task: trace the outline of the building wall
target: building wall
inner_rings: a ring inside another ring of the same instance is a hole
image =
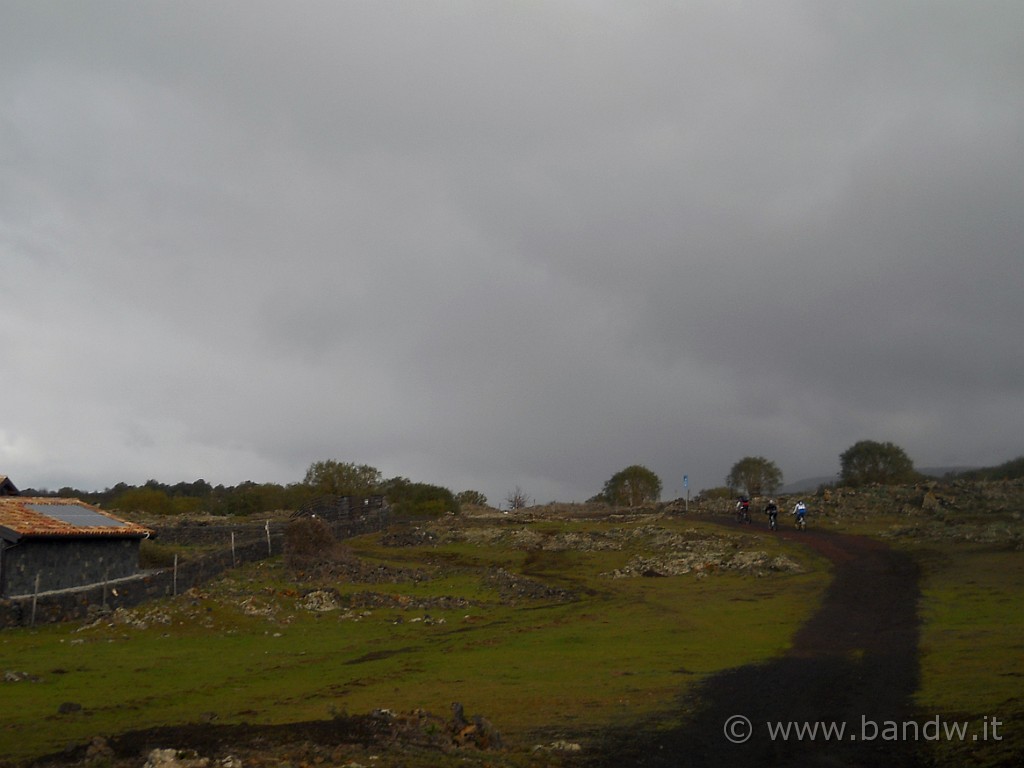
[[[107,580],[130,576],[138,571],[140,539],[135,538],[80,538],[76,539],[24,539],[14,546],[7,545],[1,555],[4,580],[3,597],[35,594],[37,574],[39,578],[38,591],[43,592],[101,583]]]

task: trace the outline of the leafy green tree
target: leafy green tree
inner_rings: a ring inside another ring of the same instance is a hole
[[[415,483],[401,476],[387,480],[378,490],[385,495],[391,508],[396,514],[435,517],[449,513],[456,514],[460,512],[459,502],[449,489],[425,483]]]
[[[456,498],[460,505],[487,507],[488,503],[487,497],[483,493],[473,490],[465,490],[457,494]]]
[[[616,473],[605,483],[602,495],[607,503],[613,505],[636,507],[646,503],[659,501],[662,489],[661,479],[652,470],[640,465],[633,465]]]
[[[845,485],[858,486],[869,484],[896,484],[914,481],[918,476],[910,458],[902,449],[890,442],[881,442],[862,440],[853,445],[840,455],[841,469],[840,478]]]
[[[301,482],[291,483],[284,488],[283,492],[282,509],[296,510],[299,509],[314,499],[318,495],[312,487]]]
[[[367,465],[360,465],[332,460],[314,461],[308,469],[303,482],[321,495],[350,496],[368,496],[378,493],[382,482],[382,474],[376,469]]]
[[[192,483],[188,483],[183,481],[164,489],[171,497],[180,497],[184,496],[188,497],[203,498],[209,497],[213,491],[213,487],[206,481],[201,478]]]
[[[761,456],[745,457],[734,464],[725,480],[726,485],[733,489],[743,489],[746,495],[751,498],[774,492],[783,483],[783,474],[776,464]]]

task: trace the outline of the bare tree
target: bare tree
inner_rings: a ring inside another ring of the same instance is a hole
[[[506,501],[509,506],[509,509],[514,510],[525,508],[533,504],[533,500],[525,494],[518,485],[506,497]]]

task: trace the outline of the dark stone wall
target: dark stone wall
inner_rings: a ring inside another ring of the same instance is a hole
[[[132,575],[138,571],[139,555],[139,538],[79,538],[75,539],[24,539],[16,545],[6,547],[2,553],[4,578],[3,591],[4,596],[33,595],[36,591],[36,580],[39,576],[38,591],[62,590]]]

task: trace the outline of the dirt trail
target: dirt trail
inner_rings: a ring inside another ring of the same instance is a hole
[[[836,572],[820,608],[796,634],[791,652],[775,661],[730,670],[710,678],[695,692],[700,708],[681,729],[612,734],[593,766],[857,766],[880,765],[908,768],[928,762],[918,751],[922,744],[882,739],[885,721],[903,722],[914,717],[912,696],[918,685],[918,568],[909,557],[868,538],[810,530],[778,532],[781,537],[805,544],[831,560]],[[770,737],[767,722],[834,723],[845,728],[841,738],[798,739],[792,731],[788,739]],[[733,738],[744,743],[732,743],[724,731],[731,717]]]

